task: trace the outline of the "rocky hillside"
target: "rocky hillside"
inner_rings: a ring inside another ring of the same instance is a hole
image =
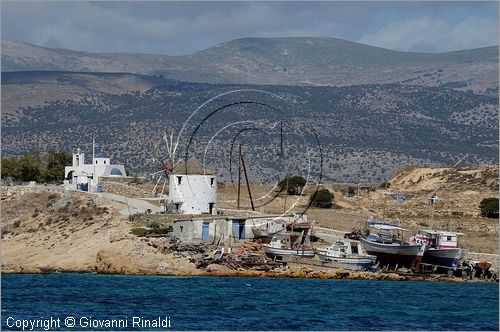
[[[498,166],[487,166],[476,168],[454,168],[450,167],[446,168],[430,168],[414,167],[408,166],[390,180],[390,189],[395,189],[409,191],[423,191],[444,190],[456,191],[479,190],[483,191],[487,188],[492,191],[496,191],[499,186],[499,171]]]
[[[135,91],[143,92],[152,88],[165,84],[169,81],[159,77],[124,73],[99,73],[69,72],[34,71],[30,72],[2,72],[2,113],[11,114],[22,108],[31,107],[36,107],[51,102],[62,100],[70,100],[77,101],[87,96],[104,94],[115,95],[119,95]]]
[[[20,42],[2,40],[2,71],[70,71],[93,72],[122,72],[151,75],[162,75],[167,78],[198,82],[217,83],[277,84],[294,85],[330,85],[341,86],[365,84],[397,83],[427,86],[438,86],[496,96],[498,95],[498,47],[492,47],[434,54],[398,52],[333,38],[307,38],[247,38],[234,40],[219,44],[211,48],[182,56],[122,53],[114,54],[91,53],[60,49],[53,49]]]
[[[284,170],[281,157],[274,148],[284,141],[288,171],[304,171],[306,150],[312,148],[312,175],[318,179],[320,160],[317,139],[321,145],[324,181],[369,182],[376,184],[390,177],[394,171],[410,164],[441,166],[452,165],[461,159],[463,166],[497,162],[498,158],[498,100],[492,97],[442,88],[411,86],[396,84],[341,87],[323,87],[227,85],[181,82],[152,77],[122,75],[66,73],[28,74],[20,73],[5,74],[2,91],[3,107],[30,89],[38,89],[36,94],[51,99],[38,106],[25,105],[2,115],[2,145],[4,155],[16,155],[35,150],[44,151],[50,148],[70,150],[79,146],[89,152],[91,139],[95,135],[116,162],[123,163],[135,174],[144,174],[156,170],[151,163],[154,143],[160,143],[165,129],[173,129],[177,135],[187,119],[199,105],[218,94],[236,89],[258,89],[278,95],[281,99],[264,94],[237,93],[229,95],[205,107],[190,120],[189,130],[183,134],[181,147],[185,147],[196,126],[202,124],[190,148],[201,160],[207,146],[206,162],[225,182],[230,180],[231,141],[237,136],[245,146],[252,183],[272,183],[280,175],[275,171]],[[235,131],[241,127],[228,126],[242,121],[255,121],[262,126],[270,126],[274,123],[284,123],[282,133],[276,125],[263,131],[261,127],[238,136]],[[271,112],[269,107],[257,104],[234,104],[213,115],[209,115],[218,107],[240,101],[254,101],[267,103],[278,110]],[[159,85],[150,89],[119,94],[121,88],[145,87],[149,85]],[[66,98],[62,96],[67,92],[76,98]],[[128,82],[119,86],[115,81]],[[163,156],[167,152],[161,143]]]

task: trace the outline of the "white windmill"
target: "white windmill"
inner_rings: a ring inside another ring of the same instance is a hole
[[[154,179],[158,178],[152,192],[153,197],[157,197],[160,201],[160,212],[166,212],[166,202],[167,198],[165,194],[165,189],[169,180],[169,177],[173,170],[174,159],[175,153],[177,149],[178,143],[174,143],[174,136],[172,131],[169,136],[165,131],[163,136],[163,140],[166,145],[168,158],[165,162],[159,155],[159,144],[153,144],[153,165],[158,166],[158,161],[160,164],[160,170],[150,174],[150,176]],[[163,178],[163,180],[159,197],[157,191]]]

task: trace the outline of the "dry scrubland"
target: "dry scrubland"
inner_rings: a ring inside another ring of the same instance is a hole
[[[134,224],[117,211],[123,210],[123,204],[97,195],[65,191],[59,186],[37,186],[33,187],[4,187],[2,191],[2,269],[7,272],[74,271],[94,271],[108,273],[156,273],[179,274],[228,273],[227,269],[216,264],[203,271],[199,270],[189,257],[165,249],[161,240],[153,238],[139,238],[129,233]],[[389,189],[361,190],[359,197],[348,197],[342,194],[344,187],[327,185],[335,193],[335,206],[331,209],[308,208],[307,215],[316,222],[316,232],[320,237],[331,232],[323,228],[346,232],[364,227],[366,221],[373,216],[395,222],[399,219],[401,225],[413,231],[422,228],[450,229],[465,233],[463,243],[473,252],[498,254],[498,220],[479,217],[479,202],[485,197],[498,197],[498,166],[466,170],[419,168],[408,168],[393,178]],[[251,189],[257,205],[264,205],[255,210],[267,213],[281,213],[292,206],[294,211],[305,211],[312,187],[307,188],[305,195],[297,196],[277,195],[271,186],[252,185]],[[143,194],[150,198],[151,185],[128,181],[103,187],[117,193],[138,197]],[[219,185],[219,206],[225,215],[233,215],[236,204],[236,187]],[[250,207],[246,187],[242,187],[241,206]],[[393,197],[395,193],[404,195],[408,198],[404,204],[397,204]],[[426,200],[435,193],[441,198],[433,208]],[[498,267],[497,256],[484,256]]]

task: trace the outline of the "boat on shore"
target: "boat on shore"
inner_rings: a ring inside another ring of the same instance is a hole
[[[346,239],[342,239],[335,242],[334,244],[323,249],[319,248],[315,250],[322,262],[334,263],[334,264],[344,268],[353,269],[369,270],[374,265],[376,260],[376,256],[365,254],[361,244],[359,241],[354,241]]]
[[[285,256],[293,256],[310,257],[314,257],[315,253],[313,249],[309,245],[308,232],[301,231],[303,232],[280,232],[275,234],[269,244],[262,244],[263,249],[266,255],[271,258],[279,258]]]
[[[417,234],[412,237],[411,242],[417,244],[426,243],[426,249],[422,261],[424,263],[453,268],[457,267],[462,259],[466,256],[467,250],[459,246],[458,241],[458,236],[464,233],[434,230],[420,230]]]
[[[368,227],[375,229],[377,232],[361,238],[362,245],[367,253],[377,257],[377,261],[380,265],[385,266],[407,267],[409,268],[420,264],[425,248],[425,244],[409,243],[403,240],[403,234],[408,230],[392,224],[377,222],[368,222]]]

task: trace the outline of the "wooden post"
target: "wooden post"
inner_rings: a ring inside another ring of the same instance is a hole
[[[289,182],[289,178],[287,175],[287,179],[285,192],[284,209],[283,213],[287,212],[286,211],[287,201],[288,194]]]
[[[241,177],[241,168],[242,150],[242,146],[240,143],[239,147],[239,151],[238,170],[238,178],[237,197],[237,207],[239,210],[240,206],[240,195]]]
[[[250,200],[252,211],[255,211],[255,209],[252,197],[251,192],[249,181],[247,173],[243,156],[243,154],[241,154],[241,162],[243,169],[245,177],[247,187]]]

